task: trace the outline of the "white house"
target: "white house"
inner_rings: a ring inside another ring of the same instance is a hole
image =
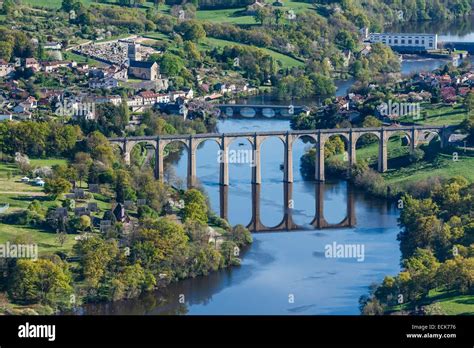
[[[120,105],[122,103],[122,99],[121,96],[117,95],[113,95],[109,96],[99,97],[95,98],[95,103],[99,103],[97,104],[104,103],[111,103],[116,106]]]
[[[44,49],[47,50],[60,50],[62,49],[62,45],[61,43],[53,42],[46,42],[43,46]]]
[[[119,87],[119,81],[115,78],[111,77],[107,77],[103,79],[93,79],[89,80],[89,87],[93,89],[102,89],[100,88],[110,89]]]

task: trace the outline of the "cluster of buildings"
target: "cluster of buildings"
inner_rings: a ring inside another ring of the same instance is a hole
[[[432,72],[428,73],[421,73],[415,76],[410,80],[405,82],[406,91],[414,86],[418,86],[418,91],[414,91],[403,93],[393,93],[393,104],[398,107],[417,107],[424,103],[431,103],[435,90],[439,90],[439,97],[441,102],[448,104],[459,102],[459,97],[464,97],[469,93],[474,93],[474,72],[469,72],[459,76],[453,77],[447,74],[438,74]],[[336,97],[335,102],[338,114],[343,115],[344,118],[352,122],[357,120],[361,115],[359,111],[364,104],[372,98],[372,94],[370,92],[366,95],[351,93],[345,96]],[[390,110],[391,101],[378,106],[376,114],[381,120],[390,122],[396,120],[400,115],[398,112],[392,115],[387,112],[387,103]],[[378,85],[370,85],[369,89],[375,90]]]
[[[433,73],[421,73],[414,77],[412,84],[422,84],[432,89],[439,88],[442,101],[446,103],[453,103],[457,102],[459,96],[464,97],[469,93],[474,91],[474,71],[472,71],[459,76],[453,77],[447,74],[440,75]]]
[[[435,50],[438,48],[438,34],[406,33],[369,33],[369,39],[371,43],[382,43],[390,47],[394,50],[400,52],[425,52]]]

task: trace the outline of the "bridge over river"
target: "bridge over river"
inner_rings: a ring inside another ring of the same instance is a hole
[[[421,143],[435,136],[439,138],[442,147],[447,145],[450,137],[454,131],[454,127],[424,126],[403,126],[399,127],[361,128],[307,130],[282,132],[276,131],[249,133],[239,133],[180,135],[152,136],[121,138],[112,138],[108,140],[120,148],[125,162],[130,164],[130,154],[134,146],[145,143],[147,147],[151,146],[155,149],[154,164],[155,175],[158,180],[164,181],[164,166],[165,146],[176,142],[184,144],[188,152],[187,179],[188,187],[196,187],[196,155],[198,146],[205,141],[209,140],[217,142],[221,153],[227,154],[231,143],[238,139],[247,139],[251,146],[252,194],[252,220],[247,227],[253,232],[304,229],[304,227],[296,225],[293,221],[291,213],[291,207],[283,206],[284,218],[277,226],[269,227],[262,224],[260,218],[260,200],[261,168],[260,153],[261,145],[266,139],[274,137],[280,139],[284,146],[283,156],[284,198],[285,205],[292,201],[293,165],[293,144],[300,138],[308,138],[313,140],[316,148],[315,169],[315,180],[320,183],[325,181],[324,159],[325,147],[326,142],[333,136],[340,136],[347,144],[347,158],[350,167],[356,163],[356,147],[358,139],[365,134],[371,134],[378,138],[379,147],[378,156],[378,170],[384,173],[387,169],[387,143],[392,136],[400,134],[406,137],[412,151]],[[323,185],[317,184],[316,201],[316,215],[310,225],[317,228],[346,227],[354,226],[355,220],[354,208],[350,192],[348,191],[347,216],[341,223],[333,225],[327,223],[323,215]],[[229,179],[229,162],[227,156],[223,156],[219,162],[220,168],[219,182],[220,186],[220,216],[227,219],[227,202]]]
[[[282,118],[287,119],[302,113],[307,113],[310,111],[309,107],[302,105],[262,105],[240,104],[218,104],[217,107],[219,108],[221,117],[244,118],[252,118],[256,117],[269,118]]]
[[[281,140],[284,145],[284,156],[283,160],[284,182],[293,182],[293,157],[292,153],[293,143],[300,138],[311,138],[316,144],[316,168],[315,179],[320,182],[325,181],[324,164],[325,143],[333,136],[339,136],[346,141],[348,152],[347,157],[350,166],[356,163],[356,145],[359,138],[366,134],[371,134],[378,138],[379,145],[378,164],[378,170],[384,173],[387,169],[387,145],[389,140],[393,135],[401,133],[407,138],[412,150],[420,143],[434,135],[439,137],[442,146],[446,145],[454,129],[446,126],[402,126],[398,127],[358,128],[307,130],[282,132],[276,131],[249,133],[240,133],[181,135],[149,136],[117,138],[110,138],[109,141],[119,147],[126,163],[130,164],[130,154],[134,146],[140,143],[144,143],[148,146],[152,146],[155,150],[155,175],[158,180],[164,180],[164,149],[166,145],[175,142],[184,144],[188,151],[188,167],[187,180],[189,188],[195,186],[196,176],[196,154],[198,146],[204,141],[211,140],[217,143],[223,156],[220,161],[220,174],[219,185],[229,185],[228,162],[229,145],[238,138],[247,139],[252,147],[251,161],[252,165],[252,183],[261,185],[260,147],[266,138],[275,137]]]

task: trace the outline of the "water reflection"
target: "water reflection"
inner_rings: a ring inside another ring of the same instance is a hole
[[[363,192],[354,190],[348,194],[353,197],[357,226],[351,228],[304,231],[258,233],[254,235],[254,243],[248,250],[244,250],[242,256],[242,266],[213,273],[208,276],[189,279],[173,284],[157,292],[145,294],[137,299],[105,304],[86,305],[83,309],[83,314],[120,314],[124,315],[153,314],[321,314],[358,314],[358,297],[367,292],[367,288],[372,282],[381,281],[386,274],[394,274],[399,271],[399,248],[396,240],[398,211],[385,201],[366,197]],[[365,262],[346,259],[329,259],[324,256],[325,246],[334,242],[341,243],[356,243],[365,245]],[[345,197],[339,193],[347,191],[348,187],[344,182],[327,183],[315,196],[329,197],[334,203],[334,207],[344,207],[347,203]],[[329,218],[334,218],[337,208],[325,212]],[[288,299],[289,294],[294,295],[295,303],[289,303]],[[184,303],[180,303],[180,299],[184,299]]]
[[[439,35],[439,41],[458,41],[457,38],[465,40],[473,41],[474,31],[474,16],[467,16],[458,18],[446,20],[412,22],[396,23],[386,30],[391,32],[406,33],[434,33]]]

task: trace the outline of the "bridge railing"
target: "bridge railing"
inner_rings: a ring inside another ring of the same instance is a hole
[[[128,140],[133,141],[155,141],[159,139],[168,140],[185,140],[191,138],[195,138],[199,139],[206,138],[211,138],[232,137],[232,138],[258,136],[280,136],[289,134],[290,135],[316,135],[320,133],[323,134],[334,134],[356,132],[371,132],[392,131],[431,130],[440,131],[447,128],[446,126],[401,126],[399,127],[381,127],[359,128],[349,128],[327,129],[305,130],[277,131],[247,132],[212,133],[204,133],[192,135],[190,134],[170,135],[150,136],[133,137],[109,138],[109,141],[114,142],[123,142]]]

